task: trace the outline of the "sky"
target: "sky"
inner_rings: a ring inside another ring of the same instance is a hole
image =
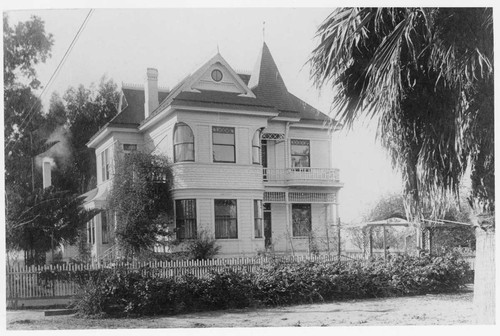
[[[96,83],[104,75],[118,83],[132,83],[143,84],[147,67],[157,68],[159,72],[159,85],[172,88],[184,77],[202,65],[219,51],[226,60],[236,71],[252,71],[264,39],[269,48],[289,91],[325,113],[333,115],[330,106],[334,93],[328,86],[319,92],[310,78],[307,61],[318,41],[314,37],[317,28],[331,12],[332,8],[193,8],[119,9],[94,9],[84,29],[56,78],[47,89],[42,99],[46,109],[52,92],[57,92],[62,95],[68,87]],[[345,186],[340,193],[340,215],[343,222],[355,221],[374,204],[381,195],[401,191],[401,179],[392,170],[390,163],[383,150],[375,141],[374,125],[366,123],[357,125],[351,132],[339,132],[334,135],[335,166],[340,169],[341,179]],[[52,33],[55,41],[52,51],[52,57],[44,64],[37,66],[38,77],[42,84],[47,83],[89,12],[85,9],[19,10],[7,10],[11,26],[18,22],[27,20],[34,14],[45,20],[46,31]]]

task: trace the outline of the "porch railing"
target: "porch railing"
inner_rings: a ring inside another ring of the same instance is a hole
[[[304,182],[329,183],[340,183],[339,169],[335,168],[289,168],[279,169],[263,168],[263,177],[265,182],[281,182],[289,184]]]

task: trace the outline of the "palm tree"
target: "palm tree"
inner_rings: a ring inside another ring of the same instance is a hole
[[[450,193],[458,196],[460,179],[470,169],[472,185],[468,199],[472,210],[471,223],[476,226],[477,249],[476,254],[474,304],[479,323],[494,323],[494,144],[493,73],[493,20],[491,8],[339,8],[334,11],[318,29],[319,44],[311,55],[311,76],[320,88],[329,82],[338,93],[331,106],[340,122],[350,128],[359,117],[368,117],[377,122],[379,139],[390,154],[394,166],[401,170],[404,182],[405,206],[408,215],[419,224],[425,204],[429,202],[436,217],[443,211],[443,199]]]

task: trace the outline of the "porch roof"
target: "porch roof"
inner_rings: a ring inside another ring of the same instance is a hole
[[[87,209],[101,208],[104,207],[108,194],[108,188],[106,187],[101,186],[91,190],[81,196],[84,197],[84,201],[83,206]]]

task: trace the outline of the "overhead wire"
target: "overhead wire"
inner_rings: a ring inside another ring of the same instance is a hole
[[[94,10],[95,9],[90,9],[85,18],[74,37],[58,65],[52,74],[48,82],[44,87],[42,91],[38,96],[36,101],[32,105],[29,111],[21,123],[18,129],[18,132],[21,133],[25,127],[29,124],[31,120],[34,115],[34,107],[38,104],[42,97],[45,93],[56,77],[59,73],[61,69],[82,33],[86,26]],[[13,140],[11,137],[5,147],[5,152]],[[15,148],[16,143],[12,146],[11,150]]]
[[[448,224],[446,223],[452,224],[468,226],[474,226],[473,224],[469,223],[460,222],[448,220],[442,219],[435,220],[423,219],[424,221],[432,223],[441,224]]]

